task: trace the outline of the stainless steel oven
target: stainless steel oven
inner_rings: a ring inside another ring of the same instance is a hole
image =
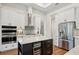
[[[16,32],[16,26],[4,26],[3,24],[2,29],[2,44],[16,43],[15,42],[17,41]]]

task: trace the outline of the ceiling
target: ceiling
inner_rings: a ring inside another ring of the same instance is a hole
[[[63,7],[71,4],[72,3],[21,3],[26,6],[30,6],[35,9],[36,9],[45,13],[49,13],[49,12],[57,10]]]
[[[18,8],[22,8],[21,9],[25,7],[27,10],[28,7],[32,7],[32,8],[42,12],[45,13],[50,13],[52,10],[52,12],[57,10],[61,8],[71,4],[72,3],[3,3],[3,5],[10,5],[15,6],[15,4]]]
[[[52,4],[53,3],[34,3],[40,7],[45,8],[46,8]]]

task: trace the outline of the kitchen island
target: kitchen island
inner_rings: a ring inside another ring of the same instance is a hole
[[[53,52],[53,39],[52,41],[51,37],[48,37],[36,35],[29,36],[31,35],[25,36],[26,35],[22,36],[18,36],[18,54],[25,55],[51,55]]]

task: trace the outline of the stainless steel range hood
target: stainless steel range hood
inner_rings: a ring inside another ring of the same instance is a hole
[[[35,29],[33,25],[31,25],[32,21],[31,22],[32,18],[32,8],[30,6],[28,9],[28,24],[29,25],[25,26],[25,34],[28,35],[34,35],[34,31]]]
[[[34,26],[25,26],[25,34],[28,35],[35,35],[35,31],[33,30],[35,30]]]

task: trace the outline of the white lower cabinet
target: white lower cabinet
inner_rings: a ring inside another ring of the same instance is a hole
[[[1,53],[3,51],[5,51],[13,49],[18,48],[18,44],[16,43],[12,43],[14,44],[9,44],[1,45],[1,50],[0,48]]]

